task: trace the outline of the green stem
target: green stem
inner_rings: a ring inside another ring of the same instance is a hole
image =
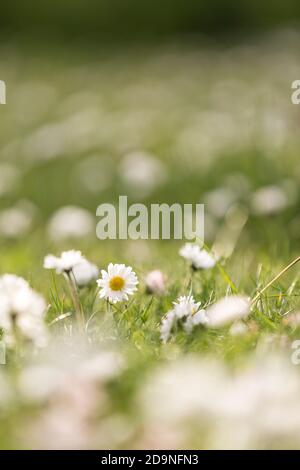
[[[78,294],[77,287],[74,280],[73,280],[71,275],[71,271],[70,271],[68,272],[67,273],[67,277],[69,282],[70,292],[75,311],[77,323],[79,328],[83,333],[85,330],[85,326],[84,317],[81,305]]]

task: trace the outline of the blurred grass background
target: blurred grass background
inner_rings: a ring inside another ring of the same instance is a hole
[[[0,108],[0,158],[2,175],[0,201],[0,236],[5,249],[1,254],[1,270],[17,271],[25,275],[30,265],[36,274],[41,271],[41,259],[48,248],[57,251],[62,247],[81,247],[103,264],[113,257],[123,256],[130,262],[135,262],[129,242],[127,258],[123,243],[98,242],[94,232],[74,240],[55,240],[49,236],[49,222],[57,210],[65,206],[79,206],[89,212],[96,223],[95,212],[100,202],[116,202],[119,194],[128,194],[130,202],[206,202],[206,242],[223,246],[232,238],[230,211],[238,208],[242,216],[238,238],[231,244],[232,264],[239,273],[243,267],[234,261],[242,255],[254,276],[259,263],[275,258],[280,266],[298,251],[300,236],[298,146],[299,109],[290,102],[291,84],[300,74],[297,23],[300,13],[300,5],[290,0],[283,4],[274,0],[269,2],[184,2],[90,1],[45,2],[13,2],[1,6],[0,24],[1,32],[0,78],[7,82],[7,105]],[[176,253],[179,244],[152,241],[141,248],[140,259],[152,265],[168,262],[170,253]],[[142,167],[135,170],[137,160]]]
[[[288,0],[283,3],[277,0],[270,0],[266,2],[255,0],[251,2],[230,0],[199,1],[195,0],[166,0],[162,3],[158,0],[145,0],[141,2],[137,0],[67,0],[63,3],[58,0],[44,0],[38,3],[33,0],[29,0],[25,3],[13,0],[1,6],[1,16],[0,21],[1,29],[8,31],[42,32],[46,30],[65,36],[70,35],[88,35],[95,34],[100,37],[104,35],[119,39],[126,37],[133,37],[137,39],[144,36],[165,35],[185,33],[209,33],[213,34],[256,31],[281,26],[286,26],[286,22],[295,23],[300,19],[300,4],[294,0]]]

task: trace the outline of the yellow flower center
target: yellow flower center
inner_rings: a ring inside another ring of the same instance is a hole
[[[109,282],[109,287],[114,291],[118,291],[122,289],[124,287],[125,283],[124,279],[123,278],[119,276],[116,276],[112,278],[111,279]]]

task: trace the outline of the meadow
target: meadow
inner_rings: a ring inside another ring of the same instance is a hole
[[[163,44],[129,44],[100,47],[92,43],[71,45],[5,41],[0,42],[0,79],[6,82],[6,104],[0,107],[0,321],[7,362],[0,366],[0,448],[142,449],[221,448],[300,448],[300,381],[297,349],[300,338],[299,267],[296,263],[262,292],[269,283],[299,256],[300,229],[299,106],[291,104],[292,82],[300,77],[298,30],[283,30],[221,45],[204,39],[178,41],[165,39]],[[130,203],[205,204],[205,252],[215,262],[197,266],[181,254],[185,240],[99,240],[96,236],[96,209],[100,203],[117,204],[120,195],[126,195]],[[105,293],[105,274],[110,263],[128,265],[133,271],[114,274],[116,292],[122,277],[130,279],[129,296],[115,303]],[[70,266],[59,255],[77,249],[92,264],[76,276],[73,251]],[[179,296],[185,296],[189,313],[183,312]],[[15,278],[4,277],[8,273],[25,279],[30,286]],[[232,305],[219,303],[223,298],[234,300]]]

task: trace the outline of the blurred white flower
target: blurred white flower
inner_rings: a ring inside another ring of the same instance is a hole
[[[238,374],[226,368],[222,362],[213,362],[208,358],[200,359],[195,356],[187,356],[158,367],[146,382],[140,393],[139,400],[141,410],[145,418],[146,428],[164,427],[168,426],[172,429],[180,429],[183,433],[181,445],[184,446],[184,442],[190,442],[190,435],[199,436],[198,445],[208,448],[281,448],[291,447],[299,445],[299,415],[300,411],[299,398],[300,382],[297,368],[292,366],[285,356],[271,355],[263,358],[259,357],[245,364]]]
[[[157,269],[150,272],[146,275],[145,279],[145,283],[147,291],[148,292],[154,294],[163,294],[165,290],[165,276],[162,271]]]
[[[146,196],[165,181],[166,177],[166,170],[163,163],[155,157],[148,153],[144,152],[134,152],[125,156],[122,161],[120,167],[120,178],[128,185],[128,189],[136,193],[141,196]]]
[[[147,262],[151,260],[153,256],[153,248],[150,249],[149,245],[146,240],[145,240],[139,239],[141,240],[127,240],[125,249],[125,254],[126,258],[133,260],[132,262],[139,262],[139,263],[143,262]]]
[[[257,215],[269,215],[278,213],[286,209],[289,205],[289,200],[287,195],[285,191],[281,187],[273,185],[274,186],[266,186],[259,189],[254,192],[251,197],[250,201],[252,212]]]
[[[56,241],[65,240],[63,239],[82,238],[92,234],[95,228],[95,222],[93,217],[90,212],[82,208],[74,206],[65,206],[56,211],[51,218],[47,227],[47,231],[50,238]]]
[[[207,325],[208,323],[208,319],[206,313],[204,309],[202,309],[195,313],[186,317],[186,319],[183,325],[184,328],[187,333],[191,333],[194,327],[200,325]]]
[[[101,351],[84,360],[80,365],[78,369],[78,373],[80,377],[93,381],[98,382],[106,382],[111,380],[119,374],[124,368],[125,364],[124,359],[121,354],[115,351]]]
[[[96,436],[99,445],[98,420],[96,422],[94,416],[100,412],[99,418],[106,407],[107,396],[105,385],[112,380],[122,371],[124,364],[123,357],[116,351],[100,351],[91,355],[88,348],[81,349],[82,343],[75,341],[67,345],[65,341],[52,344],[53,350],[48,349],[40,362],[26,367],[22,370],[17,378],[18,391],[23,402],[41,406],[40,411],[34,420],[30,420],[25,437],[26,443],[33,442],[35,446],[43,448],[86,448],[91,446]],[[92,428],[97,422],[97,429]],[[74,431],[77,436],[74,441]]]
[[[166,315],[162,320],[161,327],[161,339],[165,344],[170,337],[172,330],[174,326],[181,322],[184,329],[188,333],[190,333],[196,325],[206,325],[208,321],[205,310],[200,309],[201,302],[196,303],[193,296],[180,296],[176,302],[173,302],[174,307]]]
[[[74,170],[74,180],[76,187],[83,188],[91,193],[97,194],[107,188],[111,183],[112,178],[111,169],[109,165],[109,159],[100,155],[91,155],[78,163]]]
[[[76,283],[80,288],[89,284],[93,281],[96,280],[99,274],[99,270],[97,266],[87,260],[84,260],[74,266],[73,271],[74,276],[76,281]]]
[[[241,336],[245,335],[248,331],[248,327],[247,326],[244,322],[240,321],[233,323],[231,327],[230,328],[229,332],[231,336]]]
[[[205,205],[210,213],[216,217],[220,218],[224,216],[230,207],[235,203],[239,196],[231,189],[224,187],[219,187],[205,194],[203,198]]]
[[[207,360],[205,361],[192,356],[187,357],[174,361],[158,368],[146,383],[142,391],[140,403],[146,417],[151,422],[156,420],[160,424],[169,423],[176,427],[184,424],[188,419],[197,421],[204,426],[207,422],[207,414],[212,413],[215,408],[216,402],[224,384],[224,375],[222,369],[219,365]]]
[[[121,355],[115,351],[101,351],[83,358],[80,354],[77,361],[74,364],[74,357],[70,364],[68,361],[70,352],[67,348],[60,348],[58,347],[56,351],[56,357],[54,361],[49,358],[45,361],[40,363],[28,366],[21,371],[18,381],[19,389],[26,400],[39,402],[44,401],[50,398],[61,389],[63,388],[70,378],[77,378],[81,381],[85,381],[97,383],[104,383],[110,381],[119,374],[124,367],[124,361]]]
[[[28,201],[23,201],[21,200],[14,206],[4,210],[0,212],[0,235],[6,238],[12,239],[16,239],[28,234],[32,227],[33,222],[35,214],[35,206]]]
[[[97,107],[91,107],[85,108],[81,107],[80,111],[74,112],[67,116],[63,119],[52,122],[49,121],[37,128],[23,140],[21,150],[22,154],[27,161],[33,162],[37,160],[48,160],[58,158],[64,155],[74,156],[75,153],[90,151],[93,147],[97,140],[99,132],[99,124],[101,115]]]
[[[205,250],[204,249],[200,249],[199,245],[190,243],[186,243],[179,251],[180,256],[187,260],[192,267],[196,270],[201,269],[209,269],[215,266],[216,262],[212,255]]]
[[[172,330],[177,320],[174,310],[170,310],[161,321],[160,336],[161,339],[163,343],[166,343],[169,339],[171,335]]]
[[[131,267],[127,267],[123,264],[114,264],[110,263],[108,267],[107,271],[103,270],[101,272],[102,278],[97,281],[98,285],[101,289],[99,294],[100,298],[104,298],[108,300],[113,303],[116,303],[124,300],[128,300],[128,296],[133,294],[137,289],[138,281],[137,277],[135,273]]]
[[[0,279],[0,326],[4,331],[4,338],[10,344],[14,344],[15,339],[15,335],[21,335],[27,339],[32,340],[38,346],[44,346],[47,336],[43,320],[46,312],[46,304],[42,296],[36,293],[23,278],[10,274],[5,274]]]
[[[250,311],[251,304],[249,299],[243,296],[234,295],[236,296],[231,296],[225,297],[214,304],[207,309],[208,326],[212,328],[218,328],[223,326],[236,320],[245,318],[249,315]]]
[[[296,311],[296,312],[291,313],[285,317],[284,316],[283,322],[285,325],[289,325],[295,328],[298,328],[300,325],[300,311]]]
[[[19,389],[24,399],[35,402],[42,402],[50,398],[62,384],[65,379],[65,374],[62,369],[46,364],[42,364],[40,365],[34,365],[28,366],[21,371],[18,381]]]
[[[279,350],[281,351],[290,349],[291,345],[289,336],[285,334],[273,333],[261,334],[256,346],[256,350],[257,356],[263,357],[271,352],[275,352]]]
[[[82,255],[81,251],[71,250],[62,252],[60,258],[53,255],[47,255],[44,259],[44,269],[55,269],[58,274],[64,273],[68,273],[74,269],[74,268],[82,263],[86,262],[85,258]]]

